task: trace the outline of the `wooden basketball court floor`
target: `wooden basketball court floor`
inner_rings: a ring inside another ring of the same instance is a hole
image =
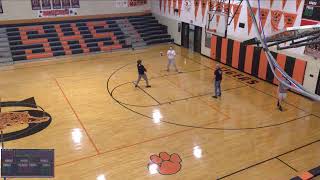
[[[222,99],[213,99],[213,70],[215,62],[201,55],[192,53],[181,47],[175,46],[177,54],[177,63],[182,73],[166,72],[166,58],[159,55],[159,51],[166,51],[169,45],[159,45],[136,51],[123,51],[104,54],[85,55],[61,58],[56,60],[18,64],[3,68],[0,72],[0,93],[1,101],[18,101],[31,97],[52,116],[52,123],[41,132],[19,139],[5,142],[5,148],[55,148],[55,180],[152,179],[229,179],[276,180],[289,179],[303,172],[320,165],[320,104],[293,93],[289,93],[284,113],[276,109],[276,86],[247,75],[244,75],[259,82],[251,85],[231,75],[224,74],[222,85]],[[149,170],[150,156],[161,152],[176,153],[182,159],[180,171],[172,175],[163,175],[156,171]],[[151,87],[146,90],[144,81],[140,81],[140,88],[135,88],[132,82],[137,79],[136,61],[140,57],[148,70]],[[14,131],[24,127],[11,127],[4,132]],[[6,109],[1,111],[8,111],[15,108]]]

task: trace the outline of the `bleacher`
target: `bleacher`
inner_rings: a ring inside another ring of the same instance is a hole
[[[52,22],[10,25],[0,28],[0,45],[3,50],[0,49],[0,62],[17,61],[68,55],[104,51],[111,51],[121,49],[149,45],[153,44],[171,42],[173,41],[167,31],[167,27],[162,25],[150,14],[145,15],[125,17],[114,17],[99,19],[83,19],[60,22]]]

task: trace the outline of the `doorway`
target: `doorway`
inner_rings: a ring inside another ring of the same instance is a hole
[[[183,47],[188,48],[189,48],[189,24],[187,23],[182,22],[182,27],[181,38],[181,42],[183,43],[181,43]]]

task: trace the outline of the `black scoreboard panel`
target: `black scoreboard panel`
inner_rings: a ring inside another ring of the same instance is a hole
[[[320,21],[320,0],[305,0],[305,3],[303,11],[302,18],[307,19],[318,21]]]
[[[54,177],[54,149],[1,149],[1,177],[6,177],[11,178],[9,177],[20,178],[47,178]]]

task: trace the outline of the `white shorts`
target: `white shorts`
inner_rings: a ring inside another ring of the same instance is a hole
[[[168,64],[173,65],[171,64],[175,64],[175,59],[168,59]]]
[[[286,93],[279,93],[279,99],[283,100],[284,99],[288,96],[287,95]]]

